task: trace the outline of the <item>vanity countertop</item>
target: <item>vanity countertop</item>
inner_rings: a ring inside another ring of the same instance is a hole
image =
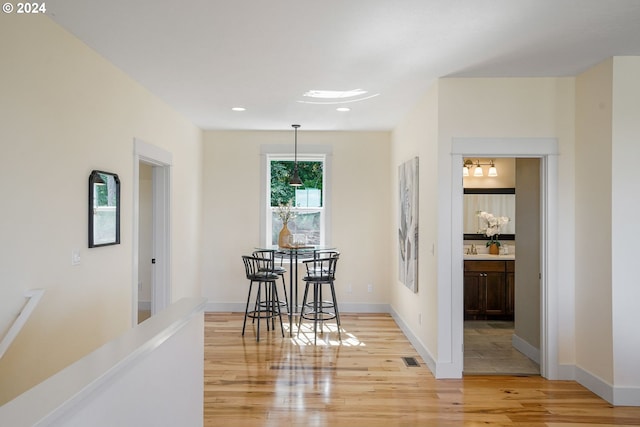
[[[486,253],[476,254],[472,255],[468,254],[464,254],[464,260],[478,260],[476,261],[485,260],[501,261],[510,260],[515,260],[515,254],[498,255],[494,255]]]

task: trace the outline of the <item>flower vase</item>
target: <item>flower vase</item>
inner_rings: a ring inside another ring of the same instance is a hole
[[[489,249],[489,253],[492,255],[499,255],[499,247],[498,243],[494,242],[490,244]]]
[[[289,224],[285,221],[281,230],[279,234],[278,245],[280,247],[281,247],[285,248],[290,246],[290,239],[291,233],[287,225]]]

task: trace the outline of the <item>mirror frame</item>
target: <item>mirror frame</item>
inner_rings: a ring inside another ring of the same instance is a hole
[[[463,191],[464,194],[511,194],[515,195],[516,193],[515,188],[464,188]],[[466,233],[462,235],[464,240],[484,240],[488,241],[490,238],[483,234],[466,234]],[[500,234],[500,240],[515,240],[515,234]],[[464,207],[464,200],[463,202],[463,209]]]
[[[93,170],[89,176],[88,209],[88,247],[91,248],[111,245],[120,244],[120,181],[117,174],[97,170]],[[98,221],[96,209],[94,202],[96,195],[94,190],[97,184],[102,184],[107,186],[108,192],[112,194],[111,200],[112,204],[105,206],[115,207],[114,215],[109,215],[113,218],[107,218],[106,225]],[[109,231],[107,237],[96,241],[94,233],[102,228]]]

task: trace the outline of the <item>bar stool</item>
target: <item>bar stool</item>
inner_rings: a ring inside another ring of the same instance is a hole
[[[268,271],[272,271],[280,276],[282,280],[283,289],[284,293],[284,301],[279,301],[280,308],[284,307],[284,308],[288,310],[288,296],[286,287],[285,276],[288,270],[282,266],[283,261],[283,257],[279,255],[279,265],[276,264],[276,258],[277,254],[275,250],[265,249],[260,249],[253,252],[253,257],[262,258],[265,260],[265,264],[272,264],[271,266],[265,265],[264,268]]]
[[[270,330],[269,321],[271,321],[271,327],[275,329],[275,318],[278,317],[280,322],[282,335],[284,338],[284,330],[276,285],[279,275],[273,271],[273,263],[263,258],[250,256],[242,256],[243,262],[245,267],[246,277],[250,282],[243,324],[242,335],[244,336],[247,318],[249,317],[257,321],[257,328],[256,341],[260,340],[260,320],[265,318],[267,326],[267,330]],[[254,283],[257,283],[258,287],[253,310],[249,311],[250,302]]]
[[[314,345],[317,341],[317,327],[320,322],[320,331],[322,334],[323,323],[329,320],[336,319],[339,340],[341,340],[340,329],[340,319],[334,284],[336,267],[339,257],[339,253],[335,251],[329,251],[318,254],[312,259],[303,261],[306,268],[306,274],[303,280],[305,283],[305,288],[300,316],[298,326],[298,336],[300,329],[302,319],[314,321]],[[329,285],[329,289],[331,294],[331,300],[323,300],[322,293],[322,285]],[[313,286],[313,301],[308,301],[309,287]]]

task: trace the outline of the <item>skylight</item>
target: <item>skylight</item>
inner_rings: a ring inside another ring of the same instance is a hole
[[[379,95],[379,93],[368,95],[368,91],[362,89],[344,90],[310,90],[302,95],[307,98],[312,98],[315,100],[299,100],[298,103],[315,104],[322,104],[326,105],[351,103],[361,101],[375,97]]]
[[[355,89],[353,90],[342,91],[328,90],[310,90],[302,95],[306,97],[327,99],[348,98],[366,94],[367,91],[360,89]]]

